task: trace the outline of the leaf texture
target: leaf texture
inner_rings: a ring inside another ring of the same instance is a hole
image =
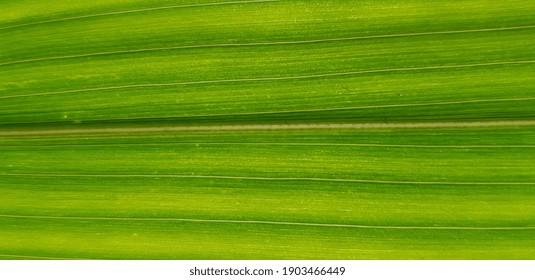
[[[0,259],[534,259],[535,251],[535,83],[535,2],[526,0],[504,1],[473,0],[451,1],[331,0],[327,1],[269,0],[214,1],[210,0],[6,1],[2,5],[0,26]]]

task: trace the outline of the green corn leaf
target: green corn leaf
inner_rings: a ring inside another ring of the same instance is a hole
[[[0,259],[535,259],[535,25],[535,2],[526,0],[504,1],[476,0],[449,1],[333,0],[326,1],[272,0],[215,1],[211,0],[121,0],[65,1],[8,0],[1,3],[0,22]]]

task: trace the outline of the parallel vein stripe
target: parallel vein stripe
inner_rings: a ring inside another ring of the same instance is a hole
[[[448,65],[428,66],[420,67],[390,68],[354,71],[330,73],[305,75],[294,76],[276,77],[252,78],[213,80],[197,81],[183,82],[161,83],[138,84],[130,85],[124,85],[105,87],[91,88],[81,89],[50,92],[28,94],[9,96],[0,96],[0,99],[4,99],[26,97],[72,93],[102,91],[118,89],[144,88],[157,87],[163,87],[183,85],[209,84],[224,83],[254,82],[263,81],[278,81],[303,79],[324,78],[342,76],[347,76],[363,74],[383,73],[396,72],[433,70],[448,69],[453,69],[479,67],[511,65],[528,64],[534,64],[535,60],[527,60],[523,61],[515,61],[476,63],[472,64]]]
[[[462,182],[430,181],[426,182],[422,181],[405,181],[383,180],[350,179],[336,178],[317,178],[295,177],[262,177],[240,176],[201,175],[173,174],[72,174],[34,173],[0,173],[0,176],[12,176],[35,177],[63,177],[67,178],[72,177],[77,178],[81,177],[106,178],[186,178],[209,179],[220,179],[243,180],[277,181],[309,181],[332,182],[343,182],[366,183],[389,184],[401,184],[424,185],[535,185],[535,182]]]
[[[328,108],[311,109],[276,111],[261,111],[253,112],[231,113],[208,114],[198,115],[186,115],[178,116],[174,115],[157,117],[159,120],[164,119],[173,119],[196,118],[216,117],[237,116],[259,115],[282,114],[302,113],[325,112],[351,110],[369,109],[388,108],[413,107],[427,106],[446,105],[481,103],[524,101],[535,100],[535,97],[520,97],[518,98],[512,98],[480,99],[470,100],[448,101],[438,102],[416,103],[395,104],[375,105],[341,107]],[[114,121],[145,120],[150,120],[155,118],[139,117],[137,118],[119,118],[113,119]],[[107,121],[111,119],[85,119],[84,122]],[[0,122],[0,125],[11,124],[25,124],[23,123],[12,123]],[[42,124],[48,122],[32,122],[32,124]]]
[[[188,8],[208,6],[228,5],[237,4],[257,3],[274,2],[278,2],[281,0],[246,0],[244,1],[239,1],[217,2],[194,4],[176,5],[156,7],[139,9],[128,10],[86,15],[81,16],[71,17],[49,20],[34,22],[27,23],[4,27],[0,27],[0,30],[7,30],[22,27],[39,25],[51,23],[68,21],[81,19],[85,19],[89,18],[110,16],[135,13],[153,11],[171,9]]]
[[[226,223],[249,224],[285,225],[294,226],[326,227],[343,228],[381,229],[408,230],[534,230],[535,226],[501,227],[475,227],[453,226],[409,226],[367,225],[345,224],[319,223],[297,222],[274,221],[252,220],[211,219],[174,218],[158,218],[114,217],[85,217],[63,216],[41,216],[19,215],[7,215],[1,214],[0,218],[36,219],[78,220],[99,220],[122,221],[177,221],[184,222],[207,223]]]
[[[115,51],[99,52],[83,54],[60,56],[56,56],[22,60],[0,63],[0,66],[14,65],[18,64],[36,62],[67,59],[121,54],[125,54],[145,52],[150,52],[185,49],[206,48],[235,47],[263,46],[280,45],[308,44],[313,43],[317,43],[338,42],[360,40],[386,38],[392,38],[434,35],[457,34],[482,32],[505,31],[528,29],[535,28],[535,24],[529,26],[504,27],[498,28],[492,28],[446,31],[424,32],[374,35],[338,38],[308,40],[290,41],[264,42],[242,43],[212,44],[181,46],[136,49]]]
[[[148,143],[110,143],[88,144],[79,143],[57,144],[46,144],[10,145],[3,144],[1,147],[17,147],[21,148],[26,147],[61,147],[65,146],[70,147],[97,147],[120,146],[149,146],[172,145],[223,145],[241,145],[245,146],[249,145],[264,146],[322,146],[345,147],[383,147],[406,148],[437,148],[446,149],[450,148],[455,149],[467,149],[480,148],[484,149],[489,148],[535,148],[535,145],[526,145],[522,144],[516,145],[437,145],[423,144],[419,145],[415,144],[385,144],[363,143],[310,143],[288,142],[152,142]]]
[[[452,69],[465,68],[508,65],[529,64],[534,64],[535,60],[521,60],[519,61],[509,61],[489,62],[469,64],[447,65],[443,65],[415,67],[378,69],[354,71],[319,74],[294,76],[278,77],[252,78],[217,80],[196,81],[188,82],[159,83],[155,84],[147,84],[127,85],[104,87],[80,89],[60,91],[36,93],[6,96],[0,96],[0,99],[2,99],[48,95],[83,92],[100,91],[119,89],[142,88],[159,87],[163,87],[183,85],[213,84],[224,83],[254,82],[269,81],[300,80],[301,79],[326,78],[330,77],[347,76],[363,74],[384,73],[394,72],[417,71],[429,70]]]
[[[215,117],[238,116],[259,115],[282,114],[302,113],[325,112],[351,110],[369,109],[388,108],[411,107],[446,105],[481,103],[503,102],[522,101],[526,101],[535,100],[535,97],[521,97],[517,98],[511,98],[481,99],[471,100],[449,101],[438,102],[416,103],[395,104],[375,105],[357,106],[311,109],[276,111],[267,111],[235,113],[206,114],[200,115],[186,115],[178,116],[174,115],[157,117],[157,119],[172,119],[195,118]],[[137,117],[139,118],[122,118],[112,119],[115,121],[144,120],[150,120],[155,118]],[[86,119],[85,122],[106,121],[111,119]],[[0,123],[0,125],[5,124],[22,124],[20,123]],[[32,122],[32,124],[45,123],[47,122]]]
[[[446,105],[468,104],[477,103],[507,102],[516,101],[524,101],[535,100],[535,97],[521,97],[517,98],[506,98],[484,99],[449,101],[436,102],[418,103],[393,104],[375,105],[356,106],[340,107],[316,109],[289,110],[285,111],[272,111],[250,112],[241,113],[223,114],[185,115],[187,116],[167,116],[163,118],[180,118],[178,117],[187,118],[209,117],[230,116],[253,115],[283,114],[293,113],[322,112],[339,111],[348,110],[371,109],[388,108],[411,107],[427,106]],[[94,121],[105,120],[103,119],[95,119]],[[142,118],[136,118],[141,120]]]
[[[304,113],[337,111],[350,110],[386,108],[411,107],[427,106],[446,105],[481,103],[501,102],[522,101],[526,101],[535,100],[535,97],[522,97],[520,98],[487,99],[466,100],[456,101],[433,102],[423,103],[390,104],[382,105],[354,106],[317,109],[289,110],[283,111],[265,111],[255,112],[233,113],[210,114],[196,115],[170,116],[161,116],[157,119],[172,119],[195,118],[217,117],[234,116],[260,115],[279,114]],[[139,117],[137,118],[122,118],[112,119],[115,121],[150,120],[155,118],[149,118]],[[84,122],[108,121],[111,119],[85,119]],[[14,123],[0,122],[0,125],[11,124],[28,124],[26,123]],[[32,124],[44,124],[48,122],[32,122]],[[0,135],[2,135],[1,131]]]

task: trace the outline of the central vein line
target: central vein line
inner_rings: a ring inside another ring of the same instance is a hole
[[[94,134],[133,133],[156,132],[206,131],[243,131],[266,130],[291,130],[322,129],[388,129],[449,128],[495,127],[506,126],[535,126],[535,120],[513,120],[509,121],[485,121],[463,122],[430,122],[408,123],[323,123],[301,124],[262,124],[240,125],[174,126],[138,127],[124,127],[90,128],[57,129],[41,130],[0,130],[0,136],[20,136],[43,135],[85,134]]]

